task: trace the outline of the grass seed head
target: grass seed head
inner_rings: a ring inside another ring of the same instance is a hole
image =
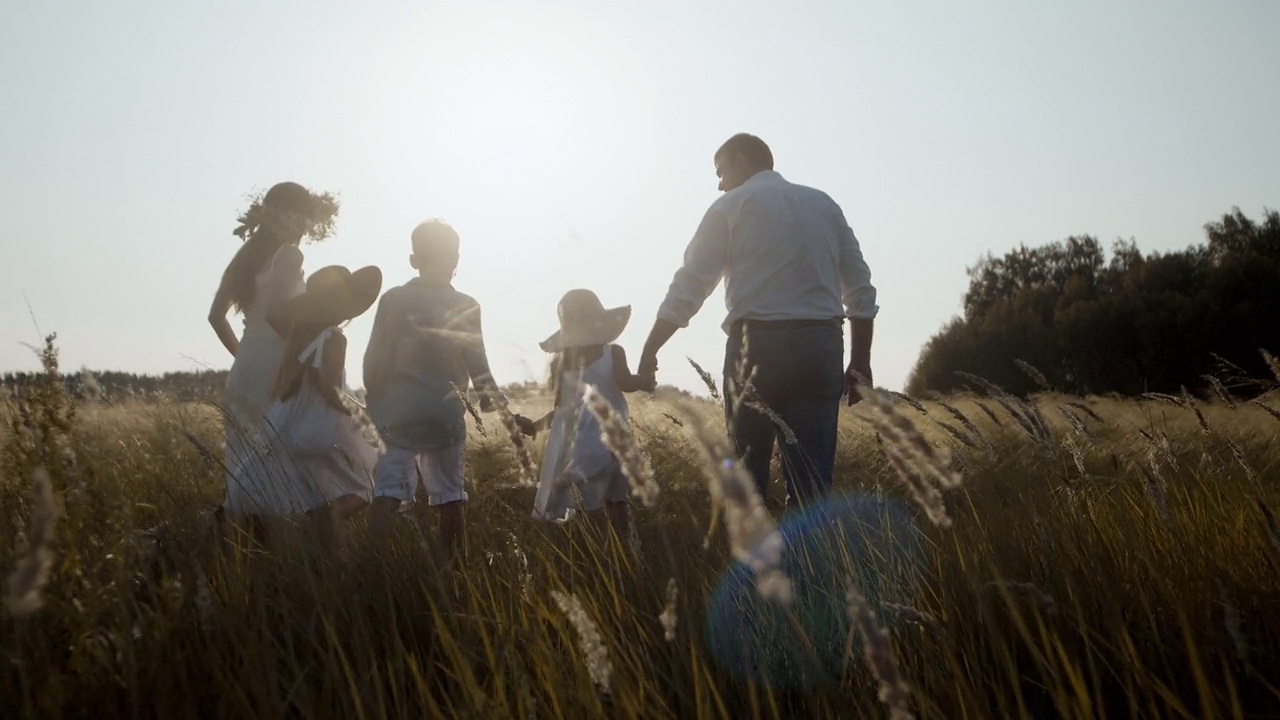
[[[590,676],[594,684],[605,694],[609,694],[611,686],[612,670],[608,652],[597,625],[587,613],[578,597],[571,593],[565,593],[552,590],[550,596],[574,627],[579,639],[579,647]]]
[[[848,582],[846,594],[848,615],[853,622],[857,633],[862,637],[864,661],[879,684],[878,697],[890,710],[890,720],[911,720],[914,716],[909,712],[910,690],[898,670],[893,654],[888,633],[878,624],[874,613],[852,582]]]
[[[671,577],[668,582],[666,596],[666,603],[663,611],[658,618],[664,630],[664,639],[668,642],[674,641],[678,624],[677,606],[678,596],[678,589],[675,578]]]
[[[44,605],[43,592],[48,582],[54,558],[52,547],[55,534],[55,526],[59,513],[50,476],[42,466],[32,473],[32,486],[34,494],[34,511],[30,526],[31,530],[26,554],[19,561],[8,580],[7,607],[14,618],[28,617]]]
[[[618,459],[624,474],[629,482],[632,494],[638,497],[646,507],[652,506],[656,501],[660,491],[655,479],[651,465],[625,418],[592,386],[587,386],[584,398],[586,407],[599,422],[603,442]]]

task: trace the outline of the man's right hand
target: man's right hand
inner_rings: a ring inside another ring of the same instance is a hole
[[[636,374],[647,379],[652,379],[656,386],[657,358],[657,353],[666,343],[678,328],[675,324],[667,320],[657,319],[654,324],[645,343],[640,359]]]
[[[656,375],[645,375],[637,374],[636,377],[639,382],[638,388],[642,391],[651,393],[656,391]]]
[[[652,379],[656,379],[657,362],[656,353],[647,350],[642,353],[640,358],[636,374],[643,378]]]

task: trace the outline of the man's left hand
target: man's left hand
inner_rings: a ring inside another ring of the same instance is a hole
[[[869,363],[850,363],[845,372],[845,393],[848,405],[852,406],[862,400],[862,396],[856,388],[860,383],[874,388],[872,372]]]

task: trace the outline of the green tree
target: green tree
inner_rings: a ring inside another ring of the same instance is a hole
[[[908,380],[908,393],[949,392],[961,387],[960,371],[980,375],[1020,395],[1038,388],[1014,361],[1021,360],[1036,366],[1056,389],[1077,393],[1177,391],[1203,384],[1203,376],[1213,371],[1215,354],[1251,372],[1267,372],[1258,349],[1280,346],[1280,214],[1267,210],[1259,223],[1234,210],[1204,227],[1207,243],[1176,252],[1143,256],[1132,240],[1113,243],[1109,260],[1097,240],[1087,234],[1029,249],[1024,243],[1000,258],[988,253],[967,271],[971,283],[962,300],[963,315],[952,319],[926,344]]]

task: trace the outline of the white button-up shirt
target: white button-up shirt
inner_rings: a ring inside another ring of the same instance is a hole
[[[838,204],[822,191],[789,182],[775,171],[762,171],[715,201],[709,208],[685,252],[683,265],[675,274],[657,317],[684,328],[724,277],[727,315],[722,326],[727,334],[739,319],[776,320],[835,319],[845,317],[871,319],[878,313],[875,287],[855,236]]]

